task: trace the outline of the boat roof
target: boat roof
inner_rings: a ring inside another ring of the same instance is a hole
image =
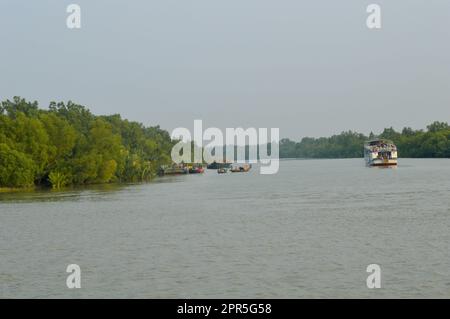
[[[365,142],[367,143],[378,142],[382,142],[394,144],[392,140],[387,139],[383,138],[373,138],[375,139],[371,139]]]

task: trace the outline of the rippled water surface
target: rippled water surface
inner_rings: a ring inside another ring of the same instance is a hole
[[[256,166],[251,172],[219,175],[213,170],[204,174],[161,178],[149,184],[72,189],[62,192],[0,193],[0,297],[83,298],[95,297],[168,298],[203,298],[234,297],[238,298],[373,297],[450,297],[450,159],[401,159],[398,168],[381,169],[364,167],[362,159],[344,160],[288,160],[280,162],[280,172],[275,175],[260,175]],[[366,286],[366,266],[373,263],[380,264],[382,271],[382,289],[369,290]],[[79,264],[82,272],[81,289],[67,289],[66,284],[67,264]]]

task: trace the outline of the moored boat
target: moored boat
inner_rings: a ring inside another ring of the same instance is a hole
[[[214,162],[211,163],[207,165],[207,169],[216,169],[225,168],[229,168],[231,167],[231,163],[225,162],[222,163],[214,161]]]
[[[219,168],[217,171],[218,174],[224,174],[228,172],[228,168]]]
[[[161,167],[159,171],[159,175],[175,175],[188,174],[189,172],[189,170],[185,165],[181,164],[174,164],[170,166],[166,165]]]
[[[374,140],[367,141],[364,146],[364,155],[365,161],[367,166],[397,166],[397,148],[395,144],[391,141],[386,139],[372,139]]]
[[[251,164],[245,164],[243,165],[238,166],[234,166],[231,168],[231,172],[248,172],[251,168],[252,167]]]
[[[204,167],[202,165],[198,164],[194,164],[193,166],[189,166],[189,174],[199,174],[204,173]]]

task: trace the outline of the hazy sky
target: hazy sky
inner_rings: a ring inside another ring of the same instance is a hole
[[[0,0],[0,100],[18,95],[38,102],[46,108],[51,100],[71,100],[87,106],[96,114],[120,113],[123,117],[150,125],[159,124],[168,131],[178,126],[192,129],[194,119],[203,119],[204,126],[229,127],[280,127],[280,136],[298,139],[304,136],[324,136],[350,129],[366,133],[390,126],[421,128],[435,120],[450,121],[450,0],[397,0],[393,1],[337,0],[180,0],[176,1],[100,0]],[[371,3],[379,3],[382,9],[382,30],[369,30],[366,26],[366,6]],[[66,28],[66,6],[71,3],[80,4],[82,11],[82,27],[79,31]]]

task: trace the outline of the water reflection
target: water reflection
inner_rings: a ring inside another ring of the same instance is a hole
[[[123,191],[134,192],[137,188],[144,187],[148,185],[166,183],[178,183],[185,180],[187,176],[166,176],[162,177],[158,177],[149,182],[139,183],[109,184],[102,184],[78,186],[66,187],[58,190],[49,188],[40,188],[0,192],[0,202],[42,202],[65,201],[88,200],[109,200],[114,193],[118,193]]]
[[[108,194],[120,191],[128,185],[110,184],[104,184],[100,185],[93,185],[85,186],[69,187],[58,190],[47,188],[41,188],[19,191],[4,192],[0,193],[0,202],[38,202],[61,201],[70,201],[79,200],[88,197],[102,197],[102,194]]]

